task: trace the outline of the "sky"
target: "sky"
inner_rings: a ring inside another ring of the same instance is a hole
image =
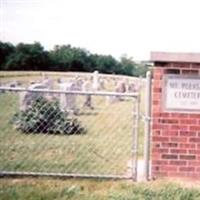
[[[28,43],[39,42],[48,50],[53,49],[54,45],[70,44],[75,47],[79,47],[87,49],[92,53],[107,55],[111,55],[118,59],[123,55],[127,55],[135,60],[150,60],[150,51],[187,52],[200,52],[200,0],[0,0],[0,41],[16,44],[20,42]]]

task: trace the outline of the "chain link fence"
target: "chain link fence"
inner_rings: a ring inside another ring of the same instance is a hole
[[[137,94],[116,93],[102,92],[66,92],[55,90],[47,90],[43,89],[33,90],[29,90],[22,88],[6,88],[0,87],[0,174],[45,175],[84,177],[132,178],[136,180],[137,174],[137,135],[139,115],[139,99]]]

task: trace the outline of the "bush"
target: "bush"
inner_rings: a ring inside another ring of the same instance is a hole
[[[31,105],[24,111],[21,111],[15,114],[12,121],[14,125],[15,129],[22,131],[24,133],[36,133],[57,134],[68,134],[66,135],[75,134],[80,134],[85,133],[85,129],[82,127],[80,122],[75,118],[71,116],[66,112],[61,111],[58,101],[50,101],[46,99],[43,97],[39,97],[34,100],[33,100]]]

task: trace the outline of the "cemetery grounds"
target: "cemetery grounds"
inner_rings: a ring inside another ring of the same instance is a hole
[[[95,109],[91,110],[86,108],[82,109],[76,117],[86,129],[86,134],[68,136],[64,135],[29,134],[22,134],[15,130],[10,122],[15,113],[19,110],[19,105],[18,101],[19,95],[15,93],[6,93],[0,95],[0,109],[2,114],[0,124],[1,130],[0,141],[1,151],[7,153],[0,156],[0,164],[3,164],[5,169],[10,171],[14,171],[17,169],[20,171],[29,171],[29,170],[37,172],[55,172],[64,173],[67,165],[68,172],[86,174],[90,171],[92,171],[96,174],[117,174],[125,171],[127,167],[126,164],[130,159],[126,156],[130,154],[132,138],[131,139],[133,115],[131,114],[133,103],[132,99],[127,99],[124,101],[113,103],[107,103],[106,97],[92,96],[92,103]],[[19,74],[13,75],[6,77],[6,74],[3,74],[1,80],[2,84],[14,81],[20,81],[22,85],[26,85],[31,81],[37,81],[41,79],[41,73],[35,75],[27,74],[19,76]],[[143,142],[143,131],[141,127],[139,137],[140,144],[139,149],[139,155],[142,156]],[[108,91],[113,91],[113,83],[108,80]],[[77,104],[82,104],[83,99],[84,97],[79,97]],[[59,75],[48,76],[55,80],[61,76]],[[111,160],[112,156],[118,157],[119,153],[120,161],[116,159]],[[98,162],[102,164],[103,161],[104,166],[103,168],[98,166]],[[72,73],[68,78],[74,78]],[[127,144],[130,148],[126,148]],[[34,165],[34,169],[30,167]]]
[[[34,171],[44,172],[48,169],[48,172],[54,171],[65,172],[66,166],[70,169],[73,169],[73,173],[77,172],[86,173],[95,167],[100,173],[111,173],[107,170],[110,164],[108,160],[113,153],[123,152],[122,161],[120,162],[112,160],[112,172],[119,172],[124,170],[124,164],[129,159],[126,154],[130,153],[124,148],[124,144],[131,145],[129,136],[125,138],[126,132],[131,132],[131,123],[126,122],[132,120],[132,116],[127,114],[132,108],[133,101],[128,100],[112,104],[105,103],[105,97],[93,97],[94,108],[101,107],[105,112],[98,112],[98,109],[90,110],[84,110],[84,113],[77,116],[81,123],[87,127],[87,133],[83,135],[46,135],[40,134],[36,135],[32,134],[21,134],[13,129],[12,125],[8,122],[18,109],[17,95],[6,94],[0,96],[0,110],[4,115],[3,119],[0,114],[0,151],[3,152],[6,148],[10,148],[7,153],[0,156],[0,165],[3,165],[8,170],[14,170],[20,168],[21,171],[25,171],[34,165]],[[165,181],[157,183],[134,184],[126,181],[107,181],[99,179],[89,180],[77,180],[71,179],[65,180],[53,180],[44,178],[33,179],[29,177],[24,179],[0,179],[0,199],[37,199],[43,197],[43,199],[137,199],[170,199],[177,196],[177,199],[200,199],[200,192],[196,189],[186,189],[178,184],[166,183]],[[37,80],[41,74],[30,74],[25,76],[17,74],[13,76],[7,76],[4,73],[1,77],[1,82],[20,81],[25,84],[31,80]],[[139,136],[139,157],[142,158],[143,144],[143,125],[141,122]],[[108,138],[114,140],[114,144],[117,148],[110,148],[110,144],[106,142]],[[114,109],[120,116],[121,121],[111,114]],[[104,168],[98,169],[98,162],[104,162]],[[56,79],[61,75],[59,74],[53,74],[51,78]],[[108,90],[113,91],[113,84],[109,83]],[[80,162],[82,157],[92,162]],[[107,130],[113,129],[110,133],[114,134],[107,136]],[[29,152],[29,157],[24,156],[27,151]],[[141,111],[144,107],[144,101],[141,105]],[[79,148],[84,142],[85,148]],[[62,152],[67,152],[67,155],[63,155]],[[113,127],[117,123],[116,130]],[[91,158],[91,150],[93,155]],[[117,130],[120,126],[120,131]],[[143,97],[143,90],[141,94]]]

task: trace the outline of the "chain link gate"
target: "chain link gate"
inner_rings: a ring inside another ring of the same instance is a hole
[[[71,177],[93,177],[106,178],[137,179],[137,158],[138,144],[137,146],[139,123],[139,95],[135,93],[89,92],[82,92],[74,91],[66,92],[58,90],[52,90],[40,89],[28,90],[24,88],[10,88],[0,87],[0,176],[11,175],[52,176]]]

